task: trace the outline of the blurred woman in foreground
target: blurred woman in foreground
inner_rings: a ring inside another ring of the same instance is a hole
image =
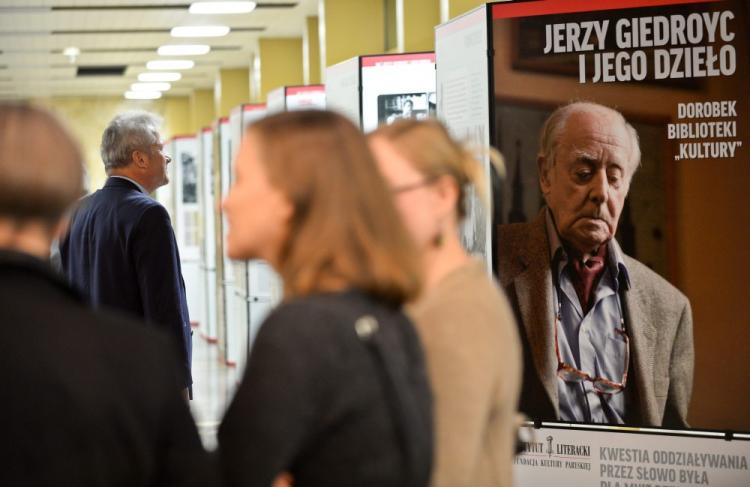
[[[415,297],[420,289],[418,256],[396,213],[390,195],[359,130],[342,116],[318,110],[273,115],[249,127],[236,160],[236,181],[223,205],[229,224],[228,255],[235,259],[261,258],[269,262],[284,280],[284,302],[266,319],[255,340],[244,377],[219,429],[220,462],[226,485],[267,486],[282,472],[290,472],[295,486],[427,486],[431,465],[432,423],[429,388],[417,334],[400,310],[402,303]]]
[[[421,252],[426,284],[424,293],[409,311],[415,322],[424,346],[435,400],[435,467],[432,478],[432,486],[510,486],[516,427],[516,414],[521,380],[521,351],[516,326],[507,299],[490,277],[483,262],[471,258],[460,244],[459,225],[465,215],[465,194],[471,184],[481,193],[483,186],[482,167],[473,155],[451,139],[444,127],[438,121],[410,121],[404,120],[380,128],[368,137],[381,171],[390,185],[398,209]]]

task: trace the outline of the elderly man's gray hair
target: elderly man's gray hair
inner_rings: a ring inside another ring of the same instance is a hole
[[[566,126],[567,122],[571,115],[577,113],[597,111],[606,111],[615,115],[624,125],[631,138],[634,151],[633,156],[636,168],[640,165],[641,153],[639,145],[639,138],[637,132],[634,128],[624,117],[619,111],[596,103],[584,101],[576,101],[557,108],[546,120],[541,130],[539,156],[544,158],[545,169],[549,169],[554,164],[558,143],[561,135]]]
[[[159,129],[162,123],[161,117],[145,111],[128,111],[115,116],[103,133],[100,150],[106,171],[125,166],[131,163],[133,150],[148,151],[151,145],[158,144],[160,140]]]

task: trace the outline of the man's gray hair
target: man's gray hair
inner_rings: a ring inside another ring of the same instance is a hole
[[[132,153],[137,150],[147,151],[151,145],[158,144],[160,140],[159,130],[162,123],[161,117],[145,111],[128,111],[115,116],[104,131],[100,149],[106,171],[129,165],[132,159]]]
[[[560,137],[566,126],[567,122],[571,115],[578,113],[582,113],[596,111],[603,111],[611,113],[622,122],[631,137],[634,151],[633,156],[635,163],[635,168],[640,167],[641,153],[639,143],[639,138],[637,132],[634,128],[624,117],[620,112],[612,108],[592,102],[582,101],[576,101],[559,107],[548,117],[543,126],[541,131],[539,152],[538,156],[544,157],[544,169],[550,169],[554,163]]]

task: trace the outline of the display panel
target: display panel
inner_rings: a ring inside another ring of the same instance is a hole
[[[750,125],[746,121],[750,100],[745,95],[750,67],[747,2],[726,0],[700,2],[664,0],[617,0],[603,3],[556,1],[498,3],[491,6],[491,25],[496,133],[493,138],[508,162],[508,175],[497,217],[503,223],[529,223],[538,218],[543,202],[538,167],[541,128],[554,109],[581,100],[618,110],[637,135],[641,163],[631,182],[618,224],[616,238],[622,250],[656,273],[652,280],[664,279],[687,297],[692,318],[691,334],[673,332],[665,310],[681,299],[677,294],[662,302],[657,291],[668,287],[661,283],[643,296],[645,284],[631,281],[633,289],[623,301],[631,351],[626,407],[640,414],[666,402],[662,417],[669,418],[677,407],[687,409],[687,422],[692,429],[750,431],[750,388],[742,386],[750,377],[744,359],[750,355],[750,321],[744,308],[746,263],[742,251],[750,246],[750,205],[746,205],[744,183],[750,178],[746,142],[750,136]],[[530,347],[555,343],[551,328],[534,336]],[[625,424],[637,425],[656,421],[626,417]]]
[[[621,431],[602,429],[579,429],[543,424],[541,428],[536,429],[529,425],[521,429],[523,451],[514,458],[514,483],[518,486],[539,486],[552,485],[563,487],[598,486],[602,487],[659,486],[700,486],[743,487],[747,485],[750,448],[750,435],[741,435],[728,442],[724,433],[702,434],[655,429],[647,431]]]
[[[198,200],[198,144],[196,135],[175,136],[171,142],[173,160],[169,165],[174,166],[174,179],[168,184],[173,186],[175,204],[173,225],[180,254],[182,274],[185,283],[187,303],[191,321],[199,323],[205,318],[205,301],[206,297],[204,281],[201,271],[201,248],[202,242],[200,228],[200,217],[201,207]]]
[[[326,68],[326,81],[325,88],[327,108],[342,114],[349,118],[352,122],[360,126],[361,122],[360,89],[360,61],[358,56]]]
[[[201,170],[199,183],[201,207],[201,233],[202,237],[201,266],[206,294],[206,304],[202,323],[203,329],[201,333],[204,339],[212,343],[217,342],[217,318],[216,243],[215,212],[214,207],[217,202],[216,194],[214,190],[214,152],[213,148],[214,132],[211,128],[207,127],[200,132],[198,153],[200,157],[199,166]]]
[[[286,110],[286,87],[280,87],[268,92],[266,102],[266,109],[268,114],[280,113]]]
[[[307,86],[290,86],[286,87],[286,92],[285,107],[286,111],[292,111],[310,109],[315,109],[324,110],[326,107],[325,89],[324,85],[309,85]]]
[[[221,273],[216,273],[221,279],[222,298],[220,305],[223,309],[221,328],[223,335],[220,342],[224,351],[225,360],[228,365],[236,365],[237,361],[235,342],[233,338],[233,324],[237,322],[237,308],[235,302],[235,279],[233,263],[226,254],[226,240],[228,229],[227,220],[222,211],[220,215],[221,227],[220,243],[222,252],[220,257]],[[222,201],[228,193],[231,186],[233,174],[232,167],[232,140],[229,116],[221,120],[219,125],[220,187],[219,197]]]
[[[198,199],[198,162],[197,157],[198,147],[196,135],[187,135],[174,138],[172,142],[172,163],[175,173],[175,179],[169,183],[173,186],[175,205],[175,215],[174,224],[178,245],[180,249],[182,259],[190,261],[199,260],[200,256],[200,207]]]
[[[280,301],[281,287],[280,281],[269,265],[265,262],[260,260],[251,260],[246,263],[247,269],[243,304],[246,310],[244,333],[242,337],[242,356],[247,357],[252,347],[253,340],[263,320],[271,308]],[[242,116],[242,133],[244,134],[251,125],[266,116],[266,105],[259,105],[243,105]]]
[[[437,116],[435,54],[430,52],[370,56],[362,56],[361,61],[362,109],[362,129],[366,132],[373,131],[379,124],[389,124],[396,120],[406,118],[422,119]]]
[[[479,150],[489,147],[491,143],[490,134],[491,119],[490,100],[490,73],[487,54],[488,50],[487,9],[483,6],[445,24],[437,26],[435,31],[437,70],[437,115],[446,125],[454,137]],[[467,192],[466,200],[467,216],[461,226],[462,243],[471,254],[484,260],[490,273],[492,266],[492,250],[491,209],[488,201],[483,203],[473,189]],[[489,157],[481,156],[486,182],[485,193],[490,195],[490,166]]]

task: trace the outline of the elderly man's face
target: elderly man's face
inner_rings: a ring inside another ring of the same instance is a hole
[[[163,141],[159,138],[159,142],[150,147],[149,158],[150,163],[148,170],[152,181],[155,188],[168,184],[169,181],[167,169],[167,165],[171,162],[171,157],[166,154]]]
[[[540,160],[541,188],[555,221],[560,237],[581,254],[589,254],[614,236],[632,177],[637,165],[635,158],[636,150],[633,139],[617,115],[604,109],[594,109],[571,114],[559,136],[555,160],[549,169],[544,170],[544,163]]]

